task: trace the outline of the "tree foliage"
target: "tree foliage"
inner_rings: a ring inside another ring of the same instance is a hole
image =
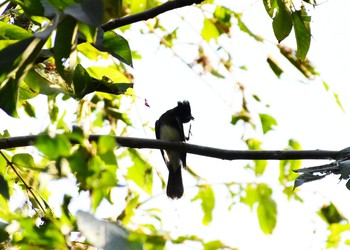
[[[133,61],[143,57],[129,46],[127,32],[134,22],[154,18],[137,31],[145,36],[157,34],[161,46],[167,48],[181,59],[181,54],[175,53],[174,46],[178,40],[178,29],[169,30],[162,22],[168,14],[158,18],[158,14],[183,6],[190,5],[201,13],[202,23],[199,42],[194,45],[197,55],[192,61],[182,58],[185,64],[194,69],[200,76],[208,74],[219,79],[224,78],[234,70],[247,71],[246,66],[237,66],[225,45],[220,44],[220,38],[230,38],[233,28],[259,44],[270,43],[247,26],[244,20],[244,13],[211,1],[199,1],[177,0],[164,3],[157,1],[85,0],[81,1],[11,0],[2,3],[3,12],[0,19],[0,108],[10,117],[37,117],[40,106],[32,103],[40,96],[46,96],[44,105],[48,107],[50,121],[31,147],[0,150],[0,240],[3,247],[15,247],[23,249],[86,249],[89,244],[111,250],[116,245],[131,249],[163,249],[167,245],[175,245],[193,242],[205,249],[234,248],[217,239],[207,240],[195,234],[172,235],[171,230],[161,229],[166,212],[158,207],[154,190],[165,186],[164,177],[149,162],[145,154],[133,148],[119,147],[113,138],[104,135],[96,141],[88,141],[90,134],[103,131],[110,135],[127,136],[133,125],[132,119],[129,114],[132,104],[137,98],[133,90],[133,76],[131,72]],[[283,65],[287,63],[299,71],[304,79],[321,78],[307,57],[311,41],[310,16],[305,7],[316,7],[316,2],[305,1],[299,6],[295,6],[292,1],[274,0],[262,0],[265,10],[272,20],[272,28],[277,41],[273,46],[283,58],[277,59],[270,55],[266,55],[266,62],[275,76],[279,79],[286,71]],[[278,207],[271,187],[259,178],[265,175],[268,162],[263,160],[254,160],[246,164],[247,172],[256,177],[256,181],[245,183],[222,183],[229,200],[228,210],[240,202],[256,212],[261,232],[271,234],[276,227]],[[271,114],[251,110],[252,103],[267,107],[258,95],[247,93],[244,83],[236,82],[242,97],[240,111],[232,114],[231,125],[243,124],[257,133],[267,134],[279,124]],[[196,184],[197,193],[190,201],[202,215],[202,226],[208,226],[213,220],[217,194],[209,180],[205,180],[189,168],[190,175]],[[77,197],[87,194],[90,202],[88,206],[79,208],[96,212],[104,203],[115,204],[114,193],[119,195],[122,207],[109,222],[97,219],[92,214],[80,211],[72,213],[71,206]],[[349,230],[349,226],[334,205],[330,204],[319,211],[329,226],[331,232],[327,246],[332,247],[339,243],[339,234]],[[287,198],[302,201],[291,185],[297,175],[291,170],[300,168],[300,161],[282,160],[278,180]],[[65,180],[75,183],[76,191],[64,190],[58,206],[53,207],[48,185],[59,181],[62,188]],[[262,141],[242,134],[242,140],[250,151],[262,149]],[[296,50],[280,43],[288,37],[294,28]],[[287,149],[301,150],[300,143],[290,139]],[[77,108],[73,117],[68,117],[65,107],[70,108],[72,101]],[[217,52],[217,62],[213,61],[208,52],[212,48]],[[12,202],[18,197],[24,197],[19,205],[13,207]],[[2,131],[1,138],[12,138],[8,131]],[[151,129],[147,123],[144,128]]]

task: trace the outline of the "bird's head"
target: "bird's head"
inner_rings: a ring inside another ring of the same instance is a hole
[[[186,101],[180,102],[179,100],[177,108],[179,112],[179,116],[182,122],[182,123],[186,123],[194,119],[194,118],[191,113],[191,109],[190,104],[189,102],[185,100]]]

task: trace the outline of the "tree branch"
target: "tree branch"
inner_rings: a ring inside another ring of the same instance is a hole
[[[163,4],[143,12],[132,15],[119,18],[111,21],[102,25],[101,27],[104,31],[108,31],[133,23],[140,21],[145,20],[156,17],[157,16],[162,13],[178,8],[191,5],[194,4],[198,4],[202,2],[204,0],[173,0],[175,1],[170,1],[166,2]]]
[[[118,145],[123,147],[138,148],[161,149],[172,149],[180,151],[184,151],[188,153],[227,160],[286,160],[309,159],[338,159],[341,155],[346,153],[339,151],[317,150],[230,150],[210,147],[178,142],[172,142],[153,139],[126,137],[114,136],[115,139]],[[12,148],[26,146],[32,146],[35,141],[40,135],[32,135],[28,136],[22,136],[16,137],[0,138],[0,149]],[[89,135],[89,141],[98,141],[99,137],[104,135]],[[74,140],[72,143],[76,143]]]

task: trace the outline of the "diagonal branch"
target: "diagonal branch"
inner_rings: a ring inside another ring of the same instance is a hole
[[[194,4],[198,4],[204,1],[202,0],[173,0],[175,1],[170,1],[166,2],[163,4],[143,12],[132,15],[119,18],[111,21],[102,25],[101,28],[105,31],[109,31],[129,24],[156,17],[160,14],[174,9],[183,7],[188,6]]]
[[[338,159],[343,153],[346,154],[349,152],[321,150],[232,150],[196,145],[187,143],[163,141],[162,140],[139,138],[114,136],[115,139],[119,146],[125,147],[136,148],[163,149],[171,149],[188,152],[187,153],[227,160],[286,160],[309,159]],[[29,136],[22,136],[16,137],[0,138],[0,149],[28,146],[32,146],[35,141],[40,135],[31,135]],[[89,135],[89,141],[97,141],[102,135]],[[76,143],[74,140],[72,143]]]

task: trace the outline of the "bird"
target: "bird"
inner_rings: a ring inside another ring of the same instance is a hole
[[[328,164],[321,165],[317,166],[309,167],[293,170],[295,172],[300,174],[296,179],[294,183],[294,189],[300,186],[305,183],[321,179],[328,175],[332,174],[339,175],[340,173],[340,179],[348,180],[346,185],[349,190],[350,188],[350,146],[339,151],[334,161]]]
[[[184,142],[189,139],[189,136],[185,137],[183,125],[185,123],[187,123],[194,119],[191,113],[191,109],[190,104],[187,100],[178,102],[176,107],[167,111],[161,115],[159,119],[155,122],[155,128],[156,138],[159,140],[163,140],[175,142]],[[184,192],[181,170],[182,166],[186,170],[186,152],[181,152],[174,150],[166,150],[160,149],[161,153],[165,163],[168,169],[169,173],[166,192],[167,196],[172,199],[177,199],[181,198]]]

